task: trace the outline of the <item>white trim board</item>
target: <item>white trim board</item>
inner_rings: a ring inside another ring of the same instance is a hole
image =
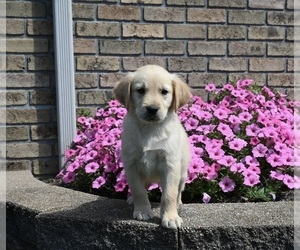
[[[73,36],[72,19],[72,0],[53,0],[54,37],[55,47],[56,83],[57,108],[58,124],[58,151],[60,168],[62,168],[64,163],[64,153],[73,140],[76,133],[76,114],[75,93],[74,70]]]

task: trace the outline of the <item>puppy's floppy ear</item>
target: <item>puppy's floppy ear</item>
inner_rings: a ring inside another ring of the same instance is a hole
[[[173,87],[173,97],[172,102],[170,108],[171,109],[175,111],[177,111],[179,108],[188,103],[191,97],[191,94],[189,86],[176,75],[173,75],[172,83]]]
[[[130,96],[131,86],[134,75],[134,73],[129,73],[119,81],[117,85],[113,90],[113,93],[116,99],[128,109],[129,109],[130,100]]]

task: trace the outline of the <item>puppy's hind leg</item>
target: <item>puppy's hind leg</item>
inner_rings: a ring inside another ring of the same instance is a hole
[[[138,173],[135,171],[125,171],[126,173],[126,177],[132,194],[132,198],[134,207],[133,218],[139,220],[148,220],[153,218],[153,213],[151,209],[151,205],[149,201],[147,191],[145,188],[145,184]]]

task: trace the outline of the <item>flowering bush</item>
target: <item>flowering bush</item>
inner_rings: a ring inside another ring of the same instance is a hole
[[[186,181],[186,188],[183,194],[184,202],[220,202],[230,200],[260,201],[275,200],[283,191],[300,188],[300,179],[293,174],[295,158],[294,153],[294,117],[293,113],[296,102],[288,101],[283,94],[275,93],[266,87],[259,87],[250,80],[241,80],[233,84],[225,84],[221,89],[217,89],[214,84],[208,84],[205,89],[215,97],[210,101],[205,103],[200,97],[193,96],[190,103],[179,110],[178,115],[187,132],[191,147],[192,157],[188,170],[188,177]],[[63,182],[81,190],[113,196],[126,196],[129,192],[120,155],[122,122],[127,110],[116,101],[112,99],[106,108],[100,108],[94,118],[88,117],[78,117],[78,132],[72,146],[65,152],[66,162],[66,167],[59,175]],[[159,186],[154,183],[149,188],[150,196],[155,197],[159,196]],[[300,125],[300,118],[298,110],[295,114],[295,121]]]

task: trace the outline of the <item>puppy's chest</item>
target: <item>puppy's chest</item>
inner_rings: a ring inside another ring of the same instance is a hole
[[[160,149],[157,149],[153,150],[147,150],[143,151],[142,156],[140,160],[140,164],[138,164],[138,170],[144,174],[146,176],[150,177],[154,177],[160,174],[166,164],[167,160],[166,154],[165,150]]]
[[[140,145],[139,152],[140,150],[140,159],[139,170],[143,172],[144,172],[145,175],[150,176],[157,175],[167,163],[168,155],[168,139],[165,137],[160,137],[162,138],[158,138],[154,139],[152,138],[148,140],[144,140]]]

